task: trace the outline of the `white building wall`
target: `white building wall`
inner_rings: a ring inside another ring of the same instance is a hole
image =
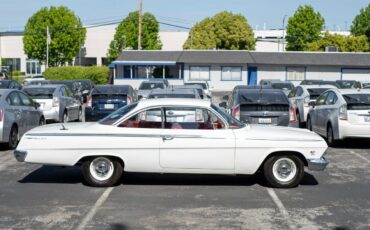
[[[257,68],[257,83],[258,83],[263,79],[271,79],[280,80],[284,81],[286,78],[286,68],[285,66],[277,65],[258,65]]]
[[[20,58],[21,64],[21,71],[25,73],[26,67],[26,54],[24,53],[23,46],[23,36],[1,36],[0,39],[1,39],[0,44],[1,45],[0,50],[1,54],[0,57],[3,58]]]
[[[306,69],[306,79],[313,80],[326,80],[331,81],[340,80],[341,76],[341,68],[339,67],[330,67],[312,66],[308,66]]]

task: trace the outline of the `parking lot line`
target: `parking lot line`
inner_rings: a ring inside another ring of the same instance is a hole
[[[282,202],[279,198],[275,192],[272,188],[267,188],[268,193],[279,210],[279,211],[281,214],[287,225],[288,229],[292,230],[297,229],[294,224],[293,224],[290,216],[288,212]]]
[[[350,151],[351,154],[363,160],[368,163],[370,163],[370,160],[360,154],[353,151]]]
[[[92,220],[96,213],[98,209],[106,200],[107,199],[114,188],[115,187],[110,187],[106,189],[96,202],[92,208],[84,218],[76,229],[78,230],[82,230],[85,229],[86,225]]]

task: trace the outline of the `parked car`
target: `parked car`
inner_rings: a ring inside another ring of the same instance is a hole
[[[291,105],[295,110],[299,126],[302,127],[304,126],[307,120],[307,116],[309,111],[310,106],[309,103],[316,100],[322,93],[329,89],[336,88],[335,86],[331,85],[299,85],[292,90],[288,96],[288,97],[290,101]]]
[[[319,80],[304,80],[299,84],[302,85],[331,85],[337,87],[337,83],[335,81]]]
[[[183,84],[185,85],[198,85],[202,86],[204,93],[210,100],[211,96],[211,88],[208,83],[207,81],[188,81]]]
[[[0,80],[5,80],[9,79],[9,76],[4,72],[0,72]]]
[[[142,81],[138,89],[137,95],[139,100],[144,99],[146,99],[151,91],[154,89],[164,89],[169,87],[168,81],[167,80],[159,79],[152,79],[148,80]]]
[[[17,82],[13,80],[0,80],[0,89],[16,89],[21,90],[22,88],[22,86]]]
[[[274,80],[261,80],[260,83],[260,85],[267,86],[271,86],[271,88],[275,89],[279,89],[283,91],[287,96],[294,87],[294,85],[293,83],[288,81]]]
[[[261,168],[269,184],[275,187],[287,188],[297,186],[304,175],[304,165],[313,170],[323,170],[328,163],[323,156],[327,148],[327,144],[319,135],[304,129],[296,129],[284,127],[245,125],[232,117],[223,110],[206,100],[184,99],[168,99],[142,100],[124,107],[116,111],[97,123],[83,123],[59,125],[55,124],[31,130],[22,138],[14,154],[16,159],[21,162],[67,166],[82,165],[83,175],[87,183],[93,186],[111,186],[119,182],[123,171],[132,172],[177,173],[222,174],[254,174]],[[152,117],[156,114],[158,118],[153,121]]]
[[[85,103],[87,100],[87,96],[89,96],[94,86],[94,84],[91,80],[87,79],[82,79],[80,80],[74,80],[75,83],[76,81],[79,85],[76,89],[76,90],[75,94],[80,96],[82,98],[82,102]]]
[[[205,93],[202,86],[197,84],[190,84],[188,85],[176,85],[170,86],[174,89],[193,89],[197,91],[201,99],[210,99]]]
[[[370,89],[370,82],[361,82],[362,86],[361,88],[368,89]]]
[[[165,89],[156,89],[152,90],[150,94],[148,96],[149,99],[160,98],[189,98],[200,99],[200,96],[197,90],[193,88],[169,88]]]
[[[46,85],[51,84],[53,83],[49,80],[34,80],[32,81],[31,81],[27,84],[28,86],[35,85]]]
[[[31,98],[21,91],[13,89],[0,89],[0,142],[8,144],[9,148],[14,149],[17,145],[20,137],[29,130],[37,126],[42,125],[46,122],[41,111],[38,110],[38,104],[34,102]]]
[[[291,122],[295,122],[295,116],[290,116],[290,108],[289,101],[287,97],[281,90],[271,89],[248,89],[236,87],[229,98],[226,108],[231,114],[235,118],[243,122],[243,123],[256,124],[271,125],[288,126]],[[225,103],[221,103],[220,106],[225,106]]]
[[[82,107],[80,101],[74,97],[72,93],[67,86],[63,85],[43,85],[41,86],[27,86],[24,90],[31,98],[40,104],[40,109],[43,113],[46,121],[59,122],[77,121],[82,119]]]
[[[339,89],[349,89],[353,88],[357,89],[358,88],[362,88],[361,82],[353,80],[337,80],[336,82],[338,90]]]
[[[309,112],[307,120],[307,128],[325,137],[329,145],[335,145],[338,140],[342,140],[349,137],[355,137],[370,138],[370,90],[362,89],[363,90],[349,89],[331,89],[320,95],[320,96],[313,105]]]
[[[44,76],[40,75],[34,75],[36,76],[27,77],[24,79],[23,84],[23,85],[27,86],[30,82],[37,80],[35,81],[45,80]]]
[[[130,104],[137,101],[137,96],[135,90],[129,85],[97,85],[92,89],[91,94],[87,98],[85,109],[85,121],[97,121],[103,118],[113,112],[122,107]]]

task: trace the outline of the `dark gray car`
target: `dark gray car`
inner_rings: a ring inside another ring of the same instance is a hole
[[[29,130],[37,126],[44,124],[45,120],[42,112],[38,110],[38,104],[34,102],[31,98],[21,91],[12,89],[0,89],[0,142],[4,143],[8,143],[9,148],[13,149],[16,147],[19,140],[22,135]]]
[[[231,95],[227,104],[227,109],[232,115],[234,117],[238,119],[244,123],[257,124],[272,125],[285,126],[289,126],[290,122],[290,108],[289,101],[287,97],[281,90],[269,89],[249,89],[237,87],[233,91]]]

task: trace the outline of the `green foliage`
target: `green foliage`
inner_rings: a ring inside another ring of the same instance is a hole
[[[255,50],[255,40],[253,32],[245,17],[239,14],[233,14],[233,13],[224,11],[217,14],[210,18],[207,18],[196,24],[191,30],[188,38],[183,46],[184,49],[208,49],[212,48],[228,50]]]
[[[306,6],[299,6],[297,10],[293,16],[289,18],[287,28],[287,32],[286,41],[288,42],[287,46],[287,50],[292,51],[301,51],[305,49],[306,44],[319,40],[325,21],[319,12],[315,12],[312,6]]]
[[[99,66],[101,67],[93,66],[89,67],[75,66],[66,66],[64,67],[51,67],[47,69],[44,73],[45,78],[49,80],[71,80],[84,79],[88,79],[92,80],[95,84],[106,84],[108,83],[109,75],[109,68],[105,66]]]
[[[11,79],[19,83],[20,84],[22,84],[24,80],[24,77],[20,76],[12,76],[12,78]]]
[[[8,74],[11,76],[22,76],[25,74],[23,72],[19,71],[13,71]]]
[[[137,11],[129,13],[129,14],[119,25],[116,29],[114,37],[110,44],[107,56],[109,61],[112,61],[118,57],[122,50],[126,48],[137,50],[138,48],[138,28],[139,12]],[[154,15],[148,13],[144,13],[142,20],[142,30],[141,45],[143,50],[160,50],[162,46],[161,42],[159,38],[159,25]]]
[[[329,46],[333,46],[337,47],[339,52],[365,52],[369,49],[369,45],[367,41],[367,37],[363,35],[359,36],[347,36],[336,34],[329,34],[327,31],[322,38],[320,40],[309,43],[306,44],[305,51],[325,51],[325,47]]]
[[[366,7],[361,9],[360,12],[354,19],[351,26],[351,34],[355,36],[364,35],[365,35],[367,30],[368,30],[370,23],[370,4]]]
[[[29,59],[36,59],[46,64],[46,45],[47,37],[46,28],[49,27],[51,42],[49,46],[49,66],[58,66],[63,65],[67,62],[71,62],[78,52],[80,48],[84,43],[86,35],[86,29],[82,27],[82,24],[79,18],[70,10],[66,7],[62,6],[58,7],[51,6],[50,8],[45,7],[41,9],[29,18],[25,28],[23,40],[24,46],[24,50]]]

